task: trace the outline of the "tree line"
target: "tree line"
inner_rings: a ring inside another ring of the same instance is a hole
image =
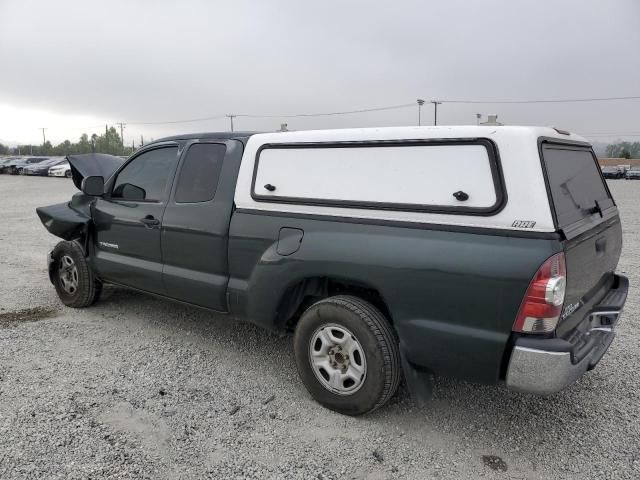
[[[69,154],[98,153],[104,153],[114,155],[130,155],[134,150],[133,146],[123,146],[122,140],[115,127],[110,127],[105,129],[104,133],[100,135],[94,133],[90,136],[84,132],[80,137],[79,141],[71,143],[68,139],[54,146],[49,140],[40,145],[22,145],[15,147],[10,147],[0,144],[0,155],[31,155],[38,156],[42,155],[55,156],[65,156]]]
[[[623,158],[627,159],[636,158],[640,158],[640,142],[617,142],[619,143],[611,144],[607,145],[606,150],[606,154],[608,158]]]

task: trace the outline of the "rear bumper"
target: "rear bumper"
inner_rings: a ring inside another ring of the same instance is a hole
[[[620,318],[627,295],[629,286],[628,279],[623,276],[616,276],[614,286],[599,304],[588,313],[585,318],[566,339],[556,338],[541,339],[533,337],[521,337],[516,339],[509,362],[506,377],[507,387],[515,390],[539,394],[550,394],[560,391],[573,383],[587,371],[595,367],[607,350],[615,337],[614,329]]]

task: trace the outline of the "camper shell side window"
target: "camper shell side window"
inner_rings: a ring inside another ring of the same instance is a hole
[[[498,150],[493,142],[487,139],[455,139],[451,140],[411,140],[264,144],[257,150],[251,189],[251,197],[257,201],[369,209],[446,213],[489,216],[498,213],[506,203],[506,194]]]

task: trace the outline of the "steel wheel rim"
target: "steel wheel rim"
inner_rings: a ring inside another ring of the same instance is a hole
[[[63,255],[60,259],[58,272],[62,288],[68,293],[72,295],[75,294],[78,288],[78,271],[74,261],[69,255]]]
[[[365,382],[367,370],[366,359],[363,348],[353,333],[343,326],[335,324],[325,324],[318,328],[311,337],[309,344],[309,362],[314,374],[323,387],[335,394],[342,395],[351,395],[357,392]]]

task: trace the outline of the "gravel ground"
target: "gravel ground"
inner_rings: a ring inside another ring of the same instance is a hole
[[[640,257],[633,253],[640,245],[640,182],[614,181],[610,184],[622,212],[625,244],[619,270],[629,276],[633,287],[616,341],[598,367],[566,391],[544,398],[508,392],[504,387],[479,386],[441,379],[436,381],[434,398],[423,408],[417,408],[402,390],[387,407],[362,418],[349,418],[324,409],[312,401],[297,377],[290,338],[281,338],[229,318],[119,289],[108,289],[100,302],[90,309],[75,310],[62,307],[46,276],[45,255],[58,240],[43,229],[33,208],[66,200],[75,189],[67,179],[32,178],[2,175],[0,179],[0,454],[0,478],[327,478],[498,478],[536,479],[543,478],[638,478],[640,474],[640,331],[636,320],[639,306],[635,287],[640,283]]]

